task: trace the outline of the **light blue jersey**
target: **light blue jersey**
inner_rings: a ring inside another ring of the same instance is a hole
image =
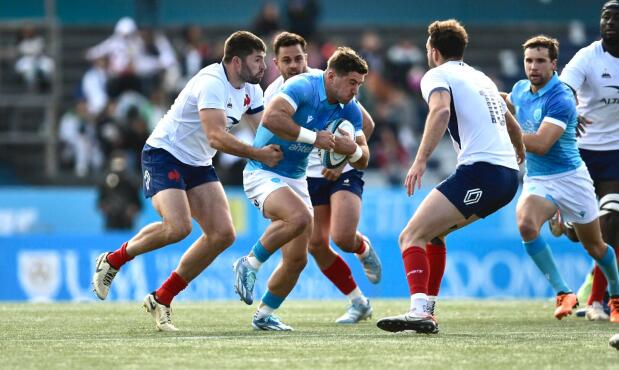
[[[330,121],[340,118],[346,119],[352,123],[357,131],[362,129],[362,113],[357,103],[353,100],[346,104],[329,104],[326,93],[323,72],[317,71],[292,77],[285,83],[279,95],[284,98],[296,109],[292,117],[296,124],[313,131],[320,131],[326,129]],[[274,134],[261,124],[257,131],[253,146],[258,148],[273,144],[278,144],[283,152],[283,158],[275,167],[269,167],[262,163],[254,160],[249,160],[245,170],[250,171],[258,169],[270,171],[286,177],[295,178],[301,178],[305,175],[308,162],[308,156],[314,147],[310,144],[284,140]]]
[[[577,114],[574,96],[570,88],[561,82],[555,73],[545,86],[536,93],[531,93],[531,85],[529,80],[521,80],[515,84],[510,95],[510,99],[516,110],[516,117],[524,133],[531,134],[537,132],[542,122],[548,122],[564,128],[564,132],[544,156],[526,152],[526,168],[528,176],[545,176],[558,174],[578,169],[583,163],[577,146],[576,137]]]

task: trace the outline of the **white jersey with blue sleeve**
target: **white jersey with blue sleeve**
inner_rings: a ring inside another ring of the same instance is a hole
[[[337,103],[333,104],[328,103],[323,71],[315,71],[293,77],[286,81],[281,91],[277,96],[281,96],[292,106],[295,111],[292,118],[298,125],[313,131],[320,131],[326,129],[330,121],[340,118],[348,119],[355,127],[362,127],[362,115],[360,109],[355,101],[351,101],[346,104]],[[270,167],[260,162],[252,160],[248,161],[245,171],[260,169],[273,172],[285,177],[294,178],[301,178],[305,176],[308,163],[308,157],[314,146],[310,144],[284,140],[274,134],[261,124],[257,131],[253,146],[258,148],[271,144],[279,145],[283,153],[283,158],[275,167]]]
[[[548,151],[545,155],[538,155],[530,152],[526,152],[526,164],[527,176],[548,176],[561,174],[578,169],[583,164],[578,149],[576,139],[577,114],[574,96],[570,88],[560,81],[556,73],[545,86],[535,93],[531,92],[531,85],[529,80],[521,80],[515,84],[510,95],[510,100],[516,111],[516,117],[525,134],[536,133],[543,122],[554,124],[563,128],[564,132]]]

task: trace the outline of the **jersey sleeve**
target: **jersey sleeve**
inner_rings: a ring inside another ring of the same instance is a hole
[[[548,104],[545,116],[542,120],[542,123],[547,122],[561,127],[565,130],[568,124],[569,123],[576,118],[576,107],[573,98],[567,94],[559,94],[561,95],[556,95],[549,99],[547,103]]]
[[[255,114],[260,112],[264,110],[264,102],[263,91],[259,84],[254,84],[256,85],[251,85],[250,104],[245,114]]]
[[[575,54],[575,55],[568,63],[563,70],[560,76],[560,80],[565,83],[569,86],[576,91],[580,89],[586,78],[587,71],[588,65],[588,59],[586,55],[586,49],[582,49]]]
[[[306,99],[307,101],[309,95],[311,95],[313,89],[310,81],[301,75],[290,78],[283,86],[281,92],[276,95],[282,97],[289,102],[296,112],[299,105],[301,105]]]
[[[425,101],[428,102],[430,97],[435,91],[444,90],[450,91],[450,87],[448,82],[440,71],[437,71],[435,68],[428,71],[423,77],[420,84],[421,88],[422,95]]]
[[[200,86],[197,92],[197,104],[198,110],[207,109],[225,109],[226,92],[224,83],[219,79],[209,76],[198,82]]]

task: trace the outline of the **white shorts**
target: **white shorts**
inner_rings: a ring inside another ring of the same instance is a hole
[[[303,201],[307,205],[309,210],[313,213],[313,208],[308,189],[307,181],[305,177],[298,179],[291,178],[282,176],[272,172],[258,169],[259,170],[247,171],[243,171],[243,178],[244,190],[247,196],[255,206],[259,208],[264,216],[264,203],[268,196],[276,190],[283,187],[290,187]]]
[[[592,180],[585,164],[574,171],[560,176],[547,176],[531,177],[525,176],[522,193],[520,197],[523,198],[531,194],[546,198],[552,202],[559,208],[563,220],[569,222],[580,224],[590,223],[598,217],[598,204]]]

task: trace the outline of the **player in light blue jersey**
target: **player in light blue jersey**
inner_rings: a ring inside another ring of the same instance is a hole
[[[355,168],[366,168],[370,153],[364,136],[358,136],[356,141],[350,136],[336,136],[326,129],[330,121],[340,118],[348,119],[359,131],[362,125],[362,114],[360,108],[353,100],[368,71],[366,62],[350,48],[339,48],[329,60],[326,72],[310,72],[290,78],[285,84],[282,90],[268,105],[253,145],[258,148],[270,145],[279,145],[284,154],[283,160],[273,167],[265,166],[255,161],[249,161],[244,172],[244,187],[249,199],[272,221],[249,254],[236,261],[234,265],[236,291],[245,303],[253,304],[253,290],[257,272],[262,264],[276,251],[282,247],[282,260],[272,275],[252,323],[255,330],[293,330],[290,326],[283,323],[273,314],[291,291],[307,262],[307,249],[313,226],[313,211],[305,177],[309,154],[313,148],[332,149],[338,153],[349,155],[348,160]]]
[[[558,41],[544,36],[535,36],[524,43],[524,67],[528,79],[517,82],[506,99],[510,109],[515,111],[517,119],[522,128],[526,150],[526,173],[522,192],[517,207],[517,222],[525,249],[552,286],[557,294],[554,315],[558,320],[570,314],[579,301],[563,279],[555,263],[551,250],[540,234],[540,227],[559,210],[564,220],[572,222],[581,242],[587,251],[596,261],[608,279],[612,297],[610,301],[619,302],[619,281],[614,250],[603,241],[598,218],[598,209],[592,180],[580,156],[576,142],[577,113],[574,96],[570,88],[560,81],[555,71],[558,53]],[[619,319],[619,313],[616,308],[611,314],[611,321]]]

